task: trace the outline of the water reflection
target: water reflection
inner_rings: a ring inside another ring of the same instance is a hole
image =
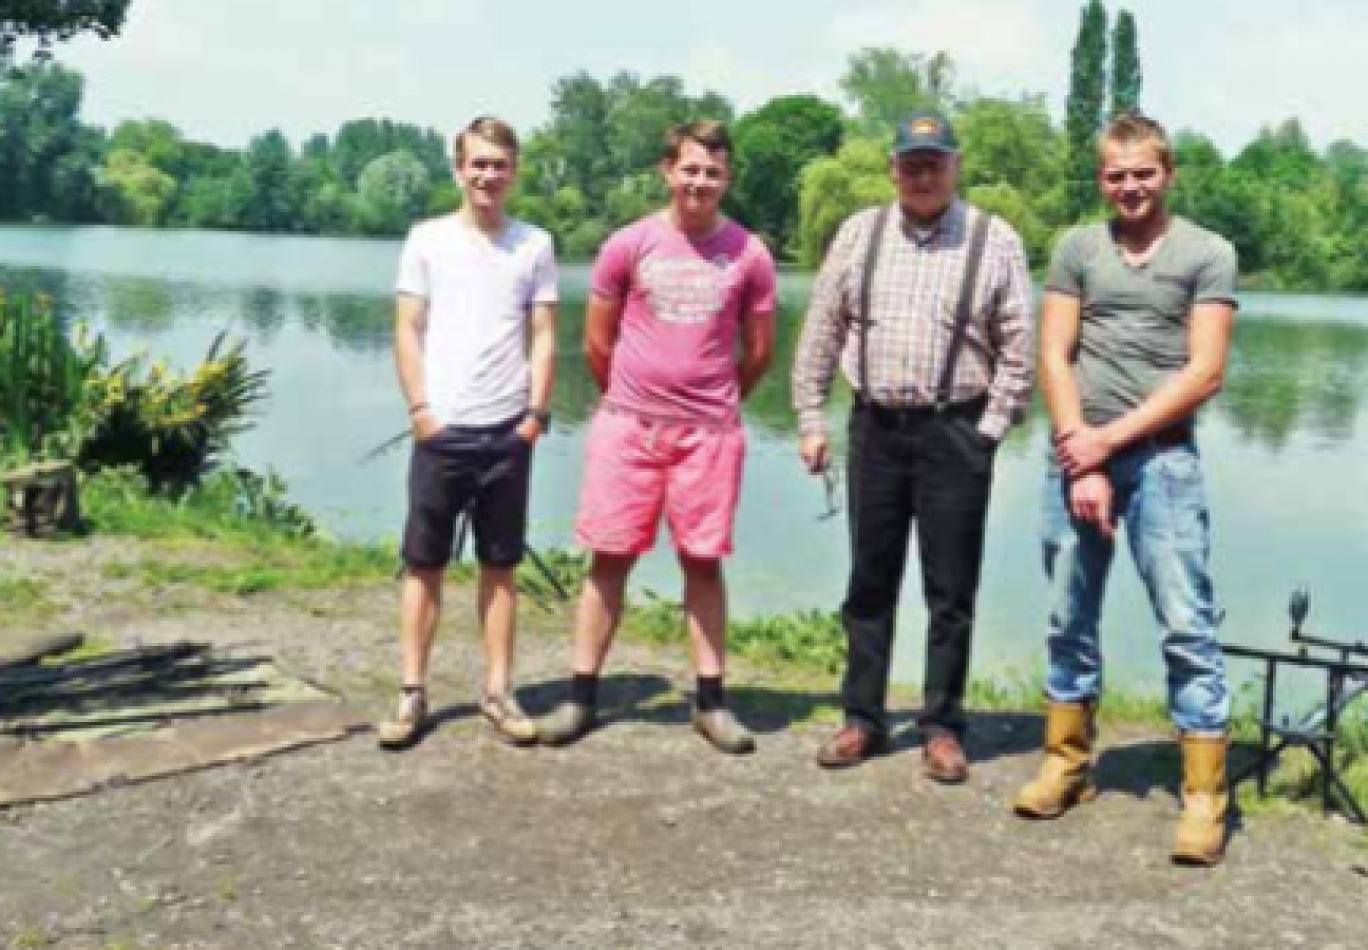
[[[334,348],[364,356],[386,353],[391,345],[392,302],[388,294],[284,289],[272,286],[222,286],[149,277],[108,275],[0,265],[0,286],[10,292],[39,292],[49,295],[62,318],[110,328],[121,336],[156,337],[187,323],[212,324],[268,345],[288,326],[322,337]],[[1276,313],[1277,298],[1266,298],[1261,311],[1241,315],[1235,334],[1224,392],[1209,412],[1229,425],[1241,440],[1271,451],[1282,450],[1295,436],[1310,436],[1325,444],[1345,443],[1355,437],[1361,402],[1368,387],[1368,324],[1330,319],[1308,319],[1304,312],[1287,318]],[[749,424],[767,438],[793,436],[790,371],[811,278],[785,274],[773,369],[752,395],[746,407]],[[561,422],[575,428],[587,421],[599,394],[580,353],[585,309],[582,268],[567,268],[571,293],[562,303],[559,325],[560,351],[555,411]],[[1007,451],[1022,451],[1047,424],[1037,398],[1023,427],[1014,432]],[[1306,298],[1296,298],[1304,311]]]
[[[1294,434],[1307,433],[1333,443],[1352,439],[1368,370],[1368,328],[1345,323],[1293,321],[1269,315],[1243,318],[1235,334],[1224,392],[1216,405],[1221,414],[1243,438],[1273,450],[1283,448]]]

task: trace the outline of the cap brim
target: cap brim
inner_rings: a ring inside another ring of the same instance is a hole
[[[949,154],[957,154],[959,149],[941,143],[913,142],[895,146],[894,155],[900,155],[918,151],[928,151]]]

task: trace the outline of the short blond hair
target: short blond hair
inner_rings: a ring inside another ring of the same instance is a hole
[[[1167,132],[1160,123],[1138,112],[1133,111],[1116,117],[1098,137],[1097,148],[1099,163],[1105,163],[1105,151],[1109,145],[1147,145],[1152,147],[1164,168],[1171,171],[1174,166],[1172,146]]]
[[[460,166],[465,159],[467,137],[476,136],[490,143],[509,150],[516,159],[519,151],[519,141],[513,128],[507,123],[495,117],[483,116],[474,119],[462,130],[453,136],[453,157],[456,165]]]

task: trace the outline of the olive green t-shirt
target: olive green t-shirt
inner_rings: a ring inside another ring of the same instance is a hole
[[[1234,290],[1237,268],[1235,249],[1221,237],[1180,217],[1173,217],[1163,242],[1144,265],[1127,265],[1107,223],[1080,226],[1069,231],[1056,246],[1044,290],[1081,299],[1081,313],[1075,370],[1085,422],[1100,426],[1128,413],[1189,361],[1189,322],[1193,305],[1206,302],[1228,302],[1235,306]]]

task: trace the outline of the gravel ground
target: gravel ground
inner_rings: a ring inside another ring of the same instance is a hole
[[[432,693],[441,724],[419,747],[402,754],[381,754],[370,737],[58,803],[0,811],[0,935],[11,948],[776,947],[1365,947],[1368,865],[1362,832],[1308,813],[1250,817],[1236,830],[1226,864],[1210,872],[1169,866],[1166,853],[1175,814],[1176,757],[1163,735],[1109,735],[1100,768],[1105,794],[1095,803],[1056,822],[1033,824],[1011,818],[1005,803],[1031,772],[1041,727],[1037,716],[989,712],[975,717],[972,780],[960,789],[935,786],[920,777],[916,735],[904,728],[892,754],[849,772],[823,773],[810,759],[831,726],[805,714],[831,700],[764,671],[737,667],[736,705],[760,734],[760,752],[739,760],[714,754],[688,729],[685,650],[622,642],[611,660],[605,728],[567,750],[516,750],[494,741],[472,715],[479,667],[469,591],[454,588]],[[104,540],[73,545],[0,546],[0,567],[54,579],[52,629],[79,628],[120,644],[202,639],[272,652],[288,667],[335,689],[373,716],[386,708],[394,686],[394,589],[390,585],[333,592],[229,598],[183,590],[155,592],[111,577],[104,564],[141,557],[137,544]],[[563,695],[569,616],[527,610],[520,658],[523,703],[533,711],[547,710]]]

